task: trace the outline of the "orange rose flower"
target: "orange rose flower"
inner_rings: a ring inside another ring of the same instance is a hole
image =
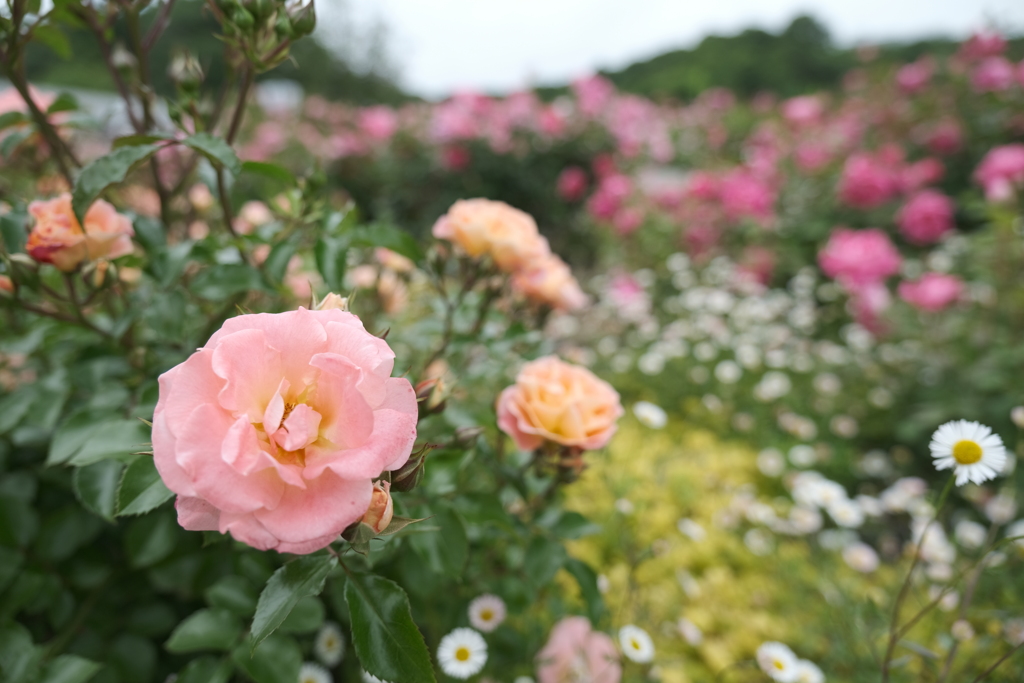
[[[546,440],[588,450],[604,447],[616,431],[618,419],[623,413],[618,393],[608,384],[583,367],[567,363],[554,356],[547,356],[526,364],[516,378],[516,383],[502,391],[497,403],[498,426],[512,437],[521,450],[538,449]]]
[[[514,208],[503,202],[484,199],[458,200],[433,226],[432,233],[437,238],[452,241],[473,257],[490,256],[501,270],[508,272],[514,271],[549,253],[548,243],[539,233],[535,221],[529,214]]]
[[[67,272],[74,270],[83,260],[112,259],[131,253],[133,246],[130,238],[134,233],[130,219],[116,211],[113,206],[103,200],[95,201],[85,215],[84,229],[74,214],[70,193],[65,193],[48,201],[37,200],[30,204],[29,211],[35,219],[35,224],[30,233],[26,245],[26,250],[33,259],[43,263],[51,263],[61,270]]]

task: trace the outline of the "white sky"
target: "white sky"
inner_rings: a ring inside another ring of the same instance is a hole
[[[707,33],[730,33],[753,26],[777,31],[798,14],[806,11],[822,21],[842,44],[937,35],[966,36],[972,29],[993,24],[1016,33],[1024,32],[1024,0],[688,0],[322,0],[316,4],[325,33],[339,25],[339,17],[346,13],[355,29],[382,21],[388,28],[387,48],[404,87],[422,96],[439,97],[459,89],[504,91],[532,84],[558,83],[599,68],[617,68],[674,48],[693,46]]]

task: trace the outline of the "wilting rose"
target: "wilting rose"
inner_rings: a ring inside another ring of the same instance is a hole
[[[553,627],[547,643],[537,656],[537,678],[539,683],[573,683],[586,680],[590,683],[619,683],[622,673],[618,653],[611,637],[604,633],[593,631],[590,623],[584,616],[565,617]]]
[[[53,264],[62,271],[71,272],[85,259],[112,259],[131,253],[133,249],[130,237],[135,234],[130,219],[119,213],[105,200],[96,200],[84,216],[84,230],[73,212],[71,194],[65,193],[48,201],[36,200],[29,205],[29,211],[36,220],[26,242],[26,250],[31,257],[40,262]]]
[[[876,228],[857,230],[839,228],[834,231],[825,247],[819,254],[819,263],[825,274],[843,282],[851,287],[861,284],[877,282],[897,273],[901,265],[902,260],[897,250],[884,232]]]
[[[360,522],[366,525],[378,534],[384,531],[392,521],[394,511],[392,498],[390,494],[390,482],[386,481],[374,482],[370,505]]]
[[[497,402],[498,426],[513,438],[520,449],[531,450],[548,441],[589,450],[603,447],[616,431],[618,419],[623,413],[618,393],[608,384],[583,367],[567,363],[554,356],[546,356],[526,364],[517,376],[515,384],[503,390]]]
[[[520,271],[514,274],[512,281],[512,288],[534,301],[550,306],[556,310],[571,311],[578,310],[586,306],[588,300],[568,266],[557,255],[549,254],[533,263],[532,267]]]
[[[372,503],[375,479],[383,472],[400,468],[408,459],[416,436],[417,400],[409,380],[391,377],[395,356],[385,341],[366,332],[357,316],[338,310],[300,310],[274,314],[248,314],[229,319],[202,349],[159,377],[160,391],[153,422],[154,462],[165,484],[177,495],[178,522],[188,530],[217,530],[261,550],[307,554],[330,544],[347,526],[362,519]]]
[[[548,243],[539,233],[534,219],[529,215],[502,202],[483,199],[458,200],[433,226],[432,233],[436,238],[452,241],[474,258],[489,254],[501,270],[508,272],[513,271],[549,253]]]
[[[955,276],[938,273],[927,273],[918,280],[913,282],[907,281],[900,283],[898,290],[899,297],[919,309],[932,312],[940,310],[957,301],[963,292],[963,282]]]
[[[954,203],[949,197],[935,190],[923,190],[910,198],[897,214],[896,220],[901,232],[910,242],[922,245],[936,242],[954,229]]]

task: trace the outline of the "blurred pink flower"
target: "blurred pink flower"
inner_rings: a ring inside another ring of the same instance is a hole
[[[922,139],[924,143],[932,153],[946,155],[953,154],[960,150],[963,142],[963,133],[961,125],[954,119],[943,119],[934,124],[923,129]]]
[[[987,199],[992,202],[1003,202],[1012,198],[1016,190],[1024,186],[1024,144],[1016,143],[994,148],[988,152],[975,171],[974,178],[984,189]]]
[[[774,251],[765,247],[751,246],[744,249],[739,262],[739,271],[762,285],[767,285],[771,280],[775,265],[776,259]]]
[[[563,133],[566,127],[566,122],[564,117],[554,107],[548,106],[541,109],[538,119],[538,127],[541,133],[550,137],[555,137]]]
[[[972,86],[975,91],[980,93],[991,92],[1001,92],[1007,90],[1014,85],[1016,78],[1014,65],[1003,56],[993,56],[986,59],[977,66],[972,73],[971,80]]]
[[[626,236],[633,233],[642,225],[644,218],[644,214],[642,210],[636,207],[624,207],[615,213],[612,219],[612,224],[617,234],[621,236]]]
[[[952,275],[930,272],[913,282],[907,281],[901,282],[898,287],[898,295],[905,301],[919,309],[932,312],[940,310],[960,299],[963,289],[963,284],[960,279]]]
[[[443,167],[449,170],[456,171],[462,170],[469,166],[472,160],[470,152],[464,147],[457,145],[445,146],[441,151],[441,155],[440,159]]]
[[[922,90],[927,86],[933,75],[934,71],[934,61],[926,57],[914,62],[903,65],[898,71],[896,77],[896,82],[901,91],[907,94],[913,94]]]
[[[607,293],[608,299],[612,305],[618,308],[630,308],[649,301],[645,289],[635,277],[627,273],[616,273],[608,284]]]
[[[772,219],[775,200],[775,191],[770,185],[747,170],[742,168],[738,168],[726,174],[721,181],[720,194],[723,207],[727,215],[734,220],[749,218],[765,223]]]
[[[954,230],[954,203],[949,197],[938,191],[930,189],[925,189],[913,195],[898,211],[896,220],[902,234],[911,242],[919,245],[930,244],[938,241],[946,234]]]
[[[398,129],[398,123],[397,114],[389,107],[380,105],[366,108],[359,112],[359,127],[367,136],[374,140],[381,141],[389,139]]]
[[[584,616],[565,617],[553,627],[547,643],[537,656],[537,683],[575,683],[581,681],[592,683],[619,683],[622,674],[619,656],[612,638],[604,633],[593,631],[590,623]]]
[[[512,279],[512,288],[534,302],[562,311],[575,311],[587,306],[588,300],[568,266],[558,255],[548,253],[522,265],[522,269],[514,273]]]
[[[866,328],[875,333],[879,333],[883,331],[881,315],[891,305],[891,296],[884,282],[878,280],[868,282],[849,284],[845,286],[850,295],[850,305],[857,321]]]
[[[567,166],[560,174],[557,181],[557,192],[562,199],[568,202],[573,202],[577,201],[583,197],[587,190],[588,180],[586,172],[581,168],[577,166]]]
[[[825,274],[838,280],[850,289],[866,284],[878,282],[898,272],[902,262],[900,255],[885,232],[877,228],[854,230],[838,227],[832,234],[824,249],[819,254],[819,263]]]
[[[721,184],[719,178],[710,172],[704,171],[694,171],[689,176],[686,187],[686,192],[688,196],[703,200],[714,200],[718,198]]]
[[[968,60],[977,60],[989,57],[1001,55],[1005,51],[1007,43],[1004,37],[996,31],[988,29],[976,32],[960,46],[959,54]]]
[[[850,156],[845,163],[839,183],[838,194],[842,202],[857,208],[872,208],[883,204],[896,196],[900,189],[900,180],[895,165],[881,155],[859,152]]]
[[[814,95],[805,95],[791,98],[782,103],[782,115],[789,123],[799,128],[804,128],[819,123],[824,113],[824,106],[820,98]]]
[[[928,185],[938,182],[944,176],[945,168],[942,162],[934,158],[927,158],[905,166],[900,170],[900,190],[905,193],[916,191]]]
[[[608,79],[596,74],[573,81],[572,86],[581,113],[588,117],[594,117],[608,105],[614,96],[615,92],[615,87]]]
[[[826,146],[818,142],[810,141],[799,143],[794,153],[794,159],[796,164],[799,169],[805,172],[813,172],[819,170],[828,164],[832,160],[833,154]]]
[[[597,190],[588,200],[587,207],[592,216],[598,219],[610,219],[620,208],[625,200],[632,191],[632,182],[627,176],[618,173],[601,178]]]

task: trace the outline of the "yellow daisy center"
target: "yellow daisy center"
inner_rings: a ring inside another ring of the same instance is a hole
[[[641,646],[639,642],[634,638],[630,640],[630,642],[631,647],[635,650],[640,650]]]
[[[983,453],[981,446],[974,441],[966,440],[960,440],[953,445],[952,452],[953,457],[959,464],[966,465],[977,463],[982,457]]]
[[[458,648],[455,652],[455,659],[461,662],[467,662],[470,658],[471,654],[468,648],[464,646]]]
[[[775,659],[772,663],[774,667],[778,670],[783,670],[785,669],[785,665],[781,660]]]
[[[492,610],[488,609],[483,609],[480,613],[481,620],[485,621],[491,621],[494,616]]]

